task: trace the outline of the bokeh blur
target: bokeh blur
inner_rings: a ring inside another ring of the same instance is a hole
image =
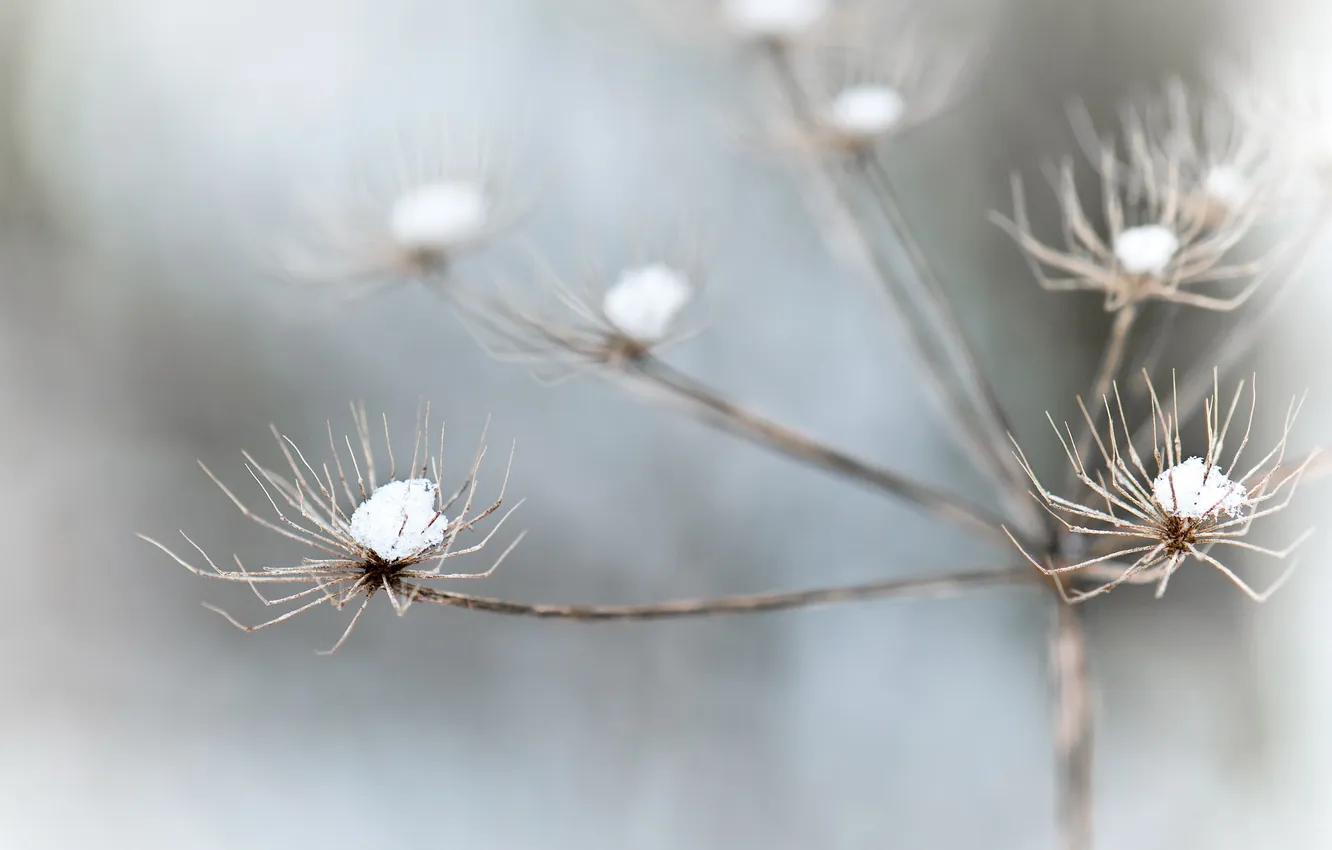
[[[239,452],[281,463],[268,423],[306,445],[350,427],[349,400],[385,412],[404,441],[423,398],[449,423],[449,458],[462,467],[489,416],[492,447],[518,446],[510,490],[528,500],[512,521],[531,533],[481,592],[532,601],[642,601],[866,580],[1015,563],[1012,551],[966,539],[934,518],[734,440],[589,376],[551,388],[485,354],[440,297],[406,284],[368,291],[291,279],[279,259],[337,191],[397,157],[404,126],[485,127],[528,215],[454,271],[479,287],[497,273],[524,275],[531,250],[573,276],[587,255],[614,265],[656,232],[701,234],[715,319],[666,359],[771,416],[959,494],[983,493],[978,474],[947,436],[899,327],[874,289],[841,265],[819,229],[800,167],[757,142],[774,94],[742,52],[675,32],[620,0],[0,0],[0,531],[7,542],[0,634],[0,848],[937,848],[1034,848],[1055,846],[1047,599],[1015,589],[702,622],[588,625],[515,620],[420,605],[401,620],[378,598],[346,647],[323,659],[349,614],[322,609],[248,636],[199,606],[213,601],[251,622],[272,615],[244,588],[191,576],[133,534],[170,539],[183,527],[209,552],[257,563],[299,557],[299,550],[242,518],[195,464],[201,458],[233,489],[257,497]],[[895,147],[890,162],[922,241],[942,272],[1024,441],[1042,469],[1060,469],[1044,411],[1068,418],[1089,381],[1108,321],[1095,296],[1044,294],[986,211],[1009,206],[1008,173],[1017,168],[1039,187],[1041,164],[1075,150],[1064,108],[1075,97],[1109,121],[1119,99],[1174,72],[1196,80],[1208,59],[1265,45],[1318,50],[1332,23],[1321,4],[1241,0],[950,0],[920,5],[937,26],[981,45],[980,69],[958,107]],[[1270,603],[1257,607],[1211,571],[1186,568],[1159,602],[1144,588],[1125,588],[1085,606],[1097,705],[1096,829],[1103,848],[1332,847],[1332,635],[1322,609],[1332,584],[1326,526],[1304,550],[1301,571]],[[1323,367],[1332,308],[1317,261],[1244,371],[1259,369],[1262,397],[1276,404],[1310,390],[1293,447],[1302,451],[1332,435],[1332,381]],[[1327,521],[1328,485],[1312,482],[1284,530]],[[1181,364],[1225,325],[1210,317],[1185,325],[1169,354]],[[1053,223],[1051,193],[1033,191],[1034,215]],[[503,460],[493,457],[482,487],[497,488]]]

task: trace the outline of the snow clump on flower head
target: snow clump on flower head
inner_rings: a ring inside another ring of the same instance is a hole
[[[436,507],[437,485],[430,479],[418,478],[391,482],[380,487],[354,511],[350,519],[350,533],[355,541],[389,562],[414,556],[443,542],[448,522]]]

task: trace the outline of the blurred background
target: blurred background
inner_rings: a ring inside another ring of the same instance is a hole
[[[592,377],[551,389],[484,354],[441,300],[411,285],[357,295],[272,274],[274,250],[301,235],[311,196],[393,157],[400,127],[415,121],[486,126],[514,166],[510,184],[535,207],[515,231],[458,266],[462,280],[525,267],[524,242],[570,274],[584,255],[621,262],[647,223],[672,220],[705,237],[715,323],[666,359],[768,414],[847,449],[963,494],[980,494],[980,477],[946,437],[900,331],[875,291],[837,264],[809,211],[799,168],[750,142],[772,99],[743,53],[671,35],[630,4],[611,0],[0,0],[0,459],[7,598],[0,621],[0,848],[812,848],[1029,848],[1054,846],[1054,769],[1045,649],[1052,611],[1036,593],[1000,590],[717,621],[593,626],[512,620],[420,605],[401,621],[378,599],[337,656],[315,658],[340,635],[348,614],[323,609],[249,636],[198,606],[207,599],[252,622],[272,615],[246,589],[193,577],[132,535],[138,531],[169,540],[183,527],[212,554],[273,563],[300,553],[242,519],[194,463],[201,458],[234,490],[255,498],[239,452],[279,465],[268,422],[306,446],[349,426],[348,401],[385,411],[404,442],[422,398],[448,421],[455,469],[468,459],[488,414],[493,447],[518,443],[510,490],[528,500],[514,520],[531,534],[480,592],[531,601],[623,602],[809,586],[1013,564],[1013,552],[965,540],[939,521],[651,407]],[[899,144],[889,161],[922,239],[953,291],[1029,452],[1045,470],[1060,468],[1044,412],[1067,418],[1091,377],[1107,321],[1096,297],[1044,295],[986,211],[1007,208],[1010,170],[1028,175],[1038,220],[1054,221],[1040,163],[1074,151],[1063,108],[1075,96],[1105,119],[1121,97],[1256,42],[1313,49],[1332,32],[1332,13],[1311,0],[950,0],[927,5],[939,26],[985,44],[980,73],[959,108]],[[1132,587],[1085,606],[1096,689],[1098,837],[1103,848],[1318,848],[1332,845],[1332,640],[1322,608],[1331,584],[1326,529],[1306,548],[1300,574],[1266,606],[1254,606],[1212,571],[1186,568],[1161,602]],[[1292,448],[1302,451],[1332,434],[1332,382],[1322,367],[1332,306],[1316,264],[1252,364],[1278,414],[1292,393],[1311,392]],[[1285,530],[1326,521],[1327,485],[1311,483]],[[1181,359],[1221,327],[1200,319],[1176,343]],[[498,487],[500,459],[482,485]]]

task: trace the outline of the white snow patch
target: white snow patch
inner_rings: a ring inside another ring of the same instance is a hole
[[[354,511],[350,519],[350,534],[356,541],[387,561],[393,561],[412,556],[441,543],[444,538],[447,520],[436,508],[437,486],[430,479],[418,478],[391,482],[380,487]]]
[[[804,34],[821,21],[829,11],[829,0],[724,0],[723,11],[733,29],[743,36],[754,38],[791,38]]]
[[[644,343],[655,343],[664,338],[674,321],[693,296],[693,289],[688,278],[684,273],[662,263],[625,269],[604,295],[602,309],[604,316],[616,329],[631,339]]]
[[[1232,482],[1214,465],[1209,467],[1202,458],[1192,457],[1160,473],[1153,483],[1153,494],[1164,512],[1178,517],[1197,519],[1225,514],[1237,516],[1247,504],[1248,490],[1237,482]]]
[[[425,184],[409,190],[397,198],[391,210],[389,228],[392,238],[402,247],[412,250],[446,251],[477,237],[485,228],[489,211],[489,201],[481,186],[467,181],[446,181]]]
[[[862,84],[848,87],[839,92],[833,100],[830,109],[830,122],[835,129],[849,135],[868,137],[879,135],[891,130],[901,120],[906,108],[905,100],[899,92],[889,86],[872,84]]]
[[[1132,274],[1162,274],[1180,247],[1179,239],[1173,231],[1163,225],[1146,225],[1124,229],[1114,241],[1114,254],[1125,270]]]
[[[1229,165],[1221,165],[1210,168],[1204,177],[1203,190],[1210,197],[1232,211],[1237,210],[1244,206],[1252,196],[1252,189],[1246,176],[1240,168]]]

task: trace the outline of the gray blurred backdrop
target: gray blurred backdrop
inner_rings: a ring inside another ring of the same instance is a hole
[[[1013,553],[966,542],[936,521],[639,403],[593,378],[550,389],[486,357],[439,300],[408,286],[357,300],[267,274],[273,241],[301,228],[295,202],[308,188],[390,152],[403,120],[474,121],[504,130],[538,206],[517,234],[570,271],[585,252],[622,257],[641,223],[673,216],[706,235],[717,322],[668,359],[768,413],[873,459],[966,493],[979,479],[942,435],[903,340],[875,293],[835,264],[804,203],[799,172],[736,141],[764,114],[764,90],[743,60],[663,36],[627,3],[614,0],[0,0],[0,529],[8,542],[0,632],[0,848],[1032,848],[1053,846],[1053,773],[1045,648],[1051,610],[1033,594],[1009,590],[709,622],[590,626],[508,620],[420,605],[401,621],[378,599],[340,654],[319,659],[347,617],[325,609],[248,636],[198,606],[207,599],[253,621],[267,613],[245,588],[199,580],[132,536],[188,530],[212,553],[275,561],[296,553],[240,517],[194,463],[199,458],[250,497],[240,450],[280,463],[267,423],[313,444],[354,398],[388,414],[404,440],[421,398],[451,424],[450,458],[464,463],[488,414],[494,447],[518,441],[511,491],[529,499],[515,519],[531,534],[482,592],[540,601],[638,601],[839,582],[1011,563]],[[1213,573],[1189,568],[1160,603],[1131,588],[1087,606],[1098,709],[1097,827],[1104,848],[1332,847],[1332,632],[1326,624],[1327,528],[1286,590],[1258,609]],[[923,239],[953,289],[1023,437],[1046,470],[1058,462],[1043,411],[1066,417],[1091,374],[1105,320],[1096,299],[1042,295],[985,211],[1007,205],[1007,174],[1073,150],[1062,107],[1076,95],[1105,117],[1118,97],[1262,33],[1317,46],[1332,30],[1321,4],[1191,0],[953,0],[928,7],[941,23],[984,39],[984,69],[960,109],[900,146],[892,161]],[[1323,366],[1332,301],[1312,274],[1260,357],[1265,399],[1312,391],[1295,443],[1302,449],[1332,434],[1332,382]],[[511,239],[463,263],[463,277],[523,266]],[[1289,528],[1326,517],[1327,490],[1312,484]]]

